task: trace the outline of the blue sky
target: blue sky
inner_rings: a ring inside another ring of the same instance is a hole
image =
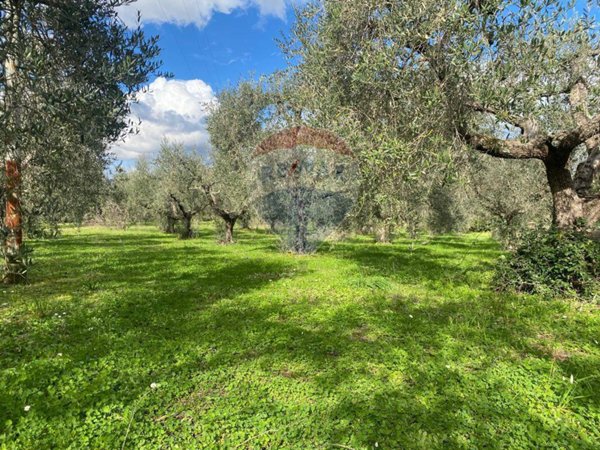
[[[293,22],[293,5],[301,4],[303,0],[139,0],[130,6],[124,7],[119,13],[127,25],[134,25],[138,9],[142,15],[142,22],[145,32],[150,35],[159,35],[164,65],[162,70],[173,75],[171,79],[153,79],[147,92],[139,94],[139,102],[132,107],[132,119],[141,121],[139,133],[113,145],[112,149],[118,160],[123,161],[126,166],[131,166],[136,159],[143,156],[151,158],[159,148],[164,137],[206,153],[211,145],[205,128],[206,104],[211,102],[218,91],[245,78],[255,78],[285,67],[285,61],[275,40],[286,33]]]
[[[150,25],[145,27],[148,33],[161,35],[160,44],[163,49],[164,70],[172,72],[177,79],[202,79],[214,88],[218,90],[237,81],[242,77],[255,76],[272,72],[285,66],[282,55],[274,40],[291,24],[292,17],[286,17],[286,21],[276,17],[261,17],[256,9],[251,9],[231,14],[216,14],[202,30],[193,25],[181,27],[169,24],[161,25]]]
[[[255,78],[285,67],[285,61],[275,41],[282,33],[287,34],[293,22],[293,6],[303,4],[308,0],[139,0],[121,9],[118,13],[127,25],[135,26],[138,9],[142,15],[142,22],[146,33],[160,36],[160,45],[163,49],[164,71],[174,74],[172,79],[154,79],[147,90],[139,95],[139,103],[132,105],[132,119],[141,121],[139,133],[113,145],[112,150],[118,160],[123,161],[126,167],[131,167],[135,160],[143,156],[151,158],[155,155],[163,139],[178,142],[205,154],[211,149],[205,122],[208,113],[206,105],[214,101],[215,95],[220,89],[234,84],[241,79],[251,77]],[[590,0],[576,0],[575,10],[581,13]],[[598,14],[598,0],[591,0],[595,2],[594,13]]]

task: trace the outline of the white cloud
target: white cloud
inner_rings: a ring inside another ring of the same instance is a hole
[[[284,19],[286,12],[286,4],[295,0],[138,0],[133,3],[120,8],[119,15],[128,26],[136,25],[138,10],[142,16],[142,22],[159,24],[170,23],[181,26],[194,25],[200,28],[204,27],[215,12],[229,14],[234,10],[255,7],[259,9],[261,15],[265,16],[270,15]]]
[[[138,134],[128,136],[124,142],[117,142],[112,147],[112,151],[118,159],[129,160],[136,159],[143,155],[153,156],[158,150],[163,139],[179,142],[188,147],[194,147],[206,154],[210,146],[205,120],[208,114],[207,105],[215,101],[215,94],[211,87],[202,80],[168,80],[162,77],[157,79],[149,85],[148,89],[138,94],[138,102],[132,105],[132,112],[131,117],[134,121],[141,120]]]

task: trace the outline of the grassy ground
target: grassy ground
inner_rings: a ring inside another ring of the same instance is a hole
[[[600,311],[597,306],[496,294],[488,287],[491,263],[499,254],[493,242],[484,235],[441,237],[412,245],[406,240],[380,247],[363,238],[325,246],[316,256],[300,257],[278,253],[275,239],[261,232],[240,232],[238,245],[227,247],[216,244],[211,229],[203,228],[197,240],[181,241],[146,227],[120,232],[101,229],[68,230],[61,239],[35,242],[36,262],[31,285],[0,289],[0,448],[44,449],[195,448],[393,449],[402,448],[600,448]]]

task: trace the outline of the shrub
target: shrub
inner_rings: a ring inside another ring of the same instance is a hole
[[[495,281],[499,289],[513,289],[520,292],[535,293],[553,296],[566,295],[576,295],[589,298],[600,293],[600,242],[594,241],[579,231],[564,231],[553,228],[549,230],[538,229],[526,233],[516,250],[501,259],[497,267]]]

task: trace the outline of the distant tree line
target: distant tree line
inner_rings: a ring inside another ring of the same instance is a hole
[[[119,1],[95,0],[72,2],[10,0],[0,5],[0,20],[5,39],[0,40],[3,156],[8,164],[2,181],[6,221],[4,251],[8,265],[18,261],[19,231],[25,228],[28,235],[54,229],[63,221],[81,223],[94,218],[120,226],[151,222],[184,238],[193,237],[194,220],[216,218],[223,242],[233,242],[236,224],[272,227],[273,222],[255,207],[260,196],[253,156],[257,144],[278,131],[304,126],[327,130],[343,139],[352,150],[358,169],[356,203],[340,226],[344,232],[370,233],[379,242],[390,242],[396,233],[443,233],[473,230],[492,231],[510,247],[518,247],[520,237],[527,229],[539,227],[597,233],[600,216],[600,47],[598,35],[599,6],[593,2],[577,11],[568,0],[404,1],[371,0],[310,2],[298,10],[296,23],[280,47],[289,61],[288,68],[255,82],[241,82],[220,92],[207,121],[212,149],[204,156],[175,142],[165,142],[155,159],[139,161],[135,169],[106,176],[108,144],[135,128],[127,120],[131,96],[159,68],[157,38],[146,38],[141,30],[128,30],[115,15]]]
[[[273,193],[260,191],[256,169],[252,167],[257,144],[277,130],[306,121],[295,112],[294,98],[287,97],[290,80],[278,73],[270,79],[259,82],[242,82],[221,92],[211,110],[208,122],[211,146],[204,156],[196,149],[187,149],[176,142],[164,141],[155,159],[139,159],[132,170],[118,172],[108,181],[101,208],[92,214],[100,223],[112,226],[151,223],[159,225],[164,232],[178,235],[183,238],[193,238],[192,222],[215,219],[220,240],[225,243],[233,243],[235,225],[240,222],[274,230],[274,220],[291,202],[276,201]],[[383,149],[391,142],[380,142],[378,151],[389,152],[391,157],[383,162],[369,160],[373,152],[356,151],[359,168],[356,204],[349,211],[348,219],[340,223],[339,231],[371,234],[377,242],[392,242],[394,232],[406,231],[415,236],[421,232],[438,233],[477,231],[492,231],[509,245],[534,224],[551,223],[551,197],[536,164],[526,161],[514,162],[493,161],[487,157],[466,153],[461,155],[465,160],[462,165],[450,164],[430,178],[417,174],[404,174],[394,163],[399,157],[391,153],[401,148],[401,143],[393,141],[398,147]],[[539,194],[533,195],[527,190],[534,186]],[[265,198],[270,198],[272,204],[265,206]]]

